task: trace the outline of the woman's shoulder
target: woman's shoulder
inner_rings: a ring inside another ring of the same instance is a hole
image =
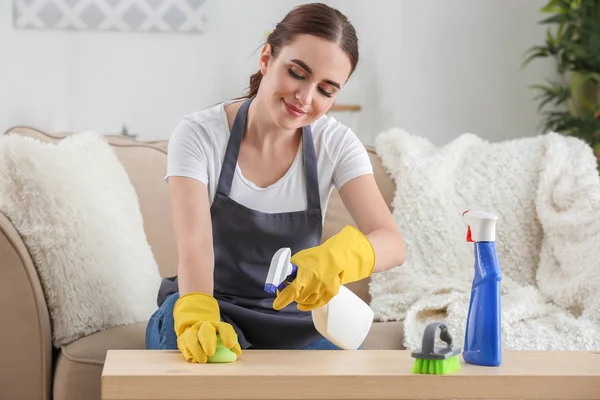
[[[169,138],[169,151],[194,151],[195,153],[208,155],[221,152],[227,143],[229,132],[227,118],[224,108],[227,102],[222,102],[187,114],[182,116],[172,131]]]
[[[226,113],[225,106],[231,101],[226,101],[183,115],[180,119],[171,134],[170,140],[174,141],[185,138],[203,142],[204,145],[212,144],[213,145],[219,145],[227,141],[229,131],[228,118]]]
[[[352,129],[332,116],[326,114],[315,120],[311,125],[311,129],[316,147],[322,148],[331,155],[338,152],[345,147],[364,147],[360,140]]]
[[[373,172],[371,162],[365,146],[352,129],[331,116],[324,115],[313,123],[313,128],[316,151],[325,153],[331,170],[331,178],[334,185],[339,190],[344,183],[360,175]]]
[[[183,115],[179,121],[178,126],[182,126],[194,129],[202,129],[203,131],[210,132],[217,130],[227,130],[227,116],[225,112],[225,108],[226,102],[222,102],[217,104]]]
[[[349,128],[334,117],[328,114],[324,114],[313,122],[311,126],[312,131],[317,135],[327,134],[331,134],[333,132],[338,132],[347,130]]]

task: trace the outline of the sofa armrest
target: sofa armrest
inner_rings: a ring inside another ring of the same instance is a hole
[[[26,399],[47,400],[51,399],[52,381],[52,344],[50,319],[42,287],[32,260],[25,245],[16,229],[7,217],[0,212],[0,318],[2,322],[0,330],[0,343],[2,347],[2,363],[0,363],[0,399]]]

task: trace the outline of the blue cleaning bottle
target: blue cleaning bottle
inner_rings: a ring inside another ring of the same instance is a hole
[[[502,276],[498,260],[495,241],[495,225],[498,217],[490,212],[468,210],[462,214],[468,225],[467,242],[474,242],[474,275],[472,286],[466,326],[463,359],[467,363],[485,366],[499,366],[502,361],[501,308],[501,294],[500,287]]]

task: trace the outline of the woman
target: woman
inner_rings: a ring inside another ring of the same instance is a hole
[[[326,114],[358,63],[358,45],[354,28],[340,12],[322,4],[309,4],[294,8],[270,34],[260,56],[260,70],[251,77],[249,94],[245,98],[229,101],[184,117],[169,140],[167,176],[179,256],[178,277],[164,279],[158,298],[159,309],[150,320],[147,331],[147,347],[151,349],[179,349],[188,361],[203,363],[214,353],[218,335],[225,346],[240,355],[242,349],[336,349],[313,326],[310,310],[326,303],[336,294],[340,285],[368,277],[375,271],[383,271],[403,263],[405,256],[403,240],[377,187],[366,150],[353,132]],[[298,267],[297,279],[275,296],[265,292],[264,285],[271,258],[282,247],[292,248],[293,261]],[[334,185],[358,228],[348,226],[320,245],[326,205]]]

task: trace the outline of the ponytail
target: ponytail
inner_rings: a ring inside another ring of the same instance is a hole
[[[261,71],[260,70],[250,76],[248,94],[245,96],[248,98],[255,96],[258,92],[259,87],[263,76]]]

